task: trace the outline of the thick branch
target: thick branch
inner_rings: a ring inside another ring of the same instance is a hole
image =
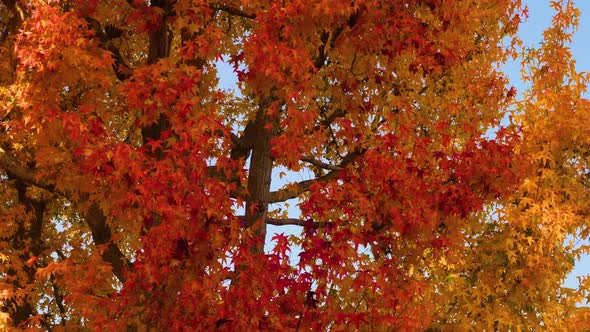
[[[11,247],[21,254],[17,255],[22,262],[27,261],[32,257],[37,257],[41,255],[42,250],[41,231],[45,215],[47,202],[44,200],[33,199],[27,195],[27,190],[29,186],[26,182],[17,179],[14,184],[18,195],[18,202],[24,206],[28,214],[28,220],[19,220],[18,226],[16,232],[10,237],[9,242]],[[19,299],[13,298],[4,303],[2,310],[8,312],[15,326],[24,325],[31,316],[35,314],[35,308],[29,295],[25,295]],[[34,282],[34,278],[36,271],[36,265],[24,264],[22,266],[13,268],[10,264],[6,271],[7,281],[16,289],[25,289]]]
[[[237,135],[232,135],[232,139],[233,147],[230,153],[231,160],[247,159],[249,157],[250,151],[252,148],[258,132],[255,125],[254,120],[250,120],[247,124],[242,134],[239,138]]]
[[[140,6],[144,5],[143,1],[126,0],[127,3],[134,9],[139,9],[140,7]]]
[[[85,17],[85,19],[92,28],[99,39],[103,48],[109,51],[113,54],[115,62],[113,64],[113,68],[118,79],[121,80],[125,80],[131,76],[131,69],[122,56],[119,50],[111,40],[121,37],[123,33],[121,29],[108,25],[104,28],[100,23],[100,22],[90,17]]]
[[[243,18],[254,19],[256,18],[256,14],[246,12],[238,8],[229,5],[218,3],[214,3],[210,5],[210,9],[213,10],[219,10],[227,13],[231,15],[238,16]]]
[[[277,226],[290,225],[303,226],[305,225],[305,221],[300,219],[292,218],[283,218],[279,219],[275,218],[267,218],[265,223]]]
[[[327,47],[329,36],[329,32],[325,31],[324,31],[321,36],[321,44],[318,48],[318,55],[314,60],[314,66],[316,70],[318,70],[324,65],[327,58],[326,45]]]
[[[20,6],[18,1],[14,0],[3,0],[2,2],[4,6],[5,6],[9,13],[8,18],[5,17],[1,20],[2,26],[0,26],[0,41],[4,41],[9,36],[16,34],[19,28],[22,23],[26,18],[24,12]]]
[[[168,28],[167,17],[170,13],[171,7],[170,1],[166,0],[153,0],[150,4],[151,7],[156,7],[161,8],[163,12],[163,16],[160,21],[157,29],[150,33],[149,38],[149,43],[147,63],[150,64],[155,64],[161,59],[169,56],[172,39],[172,33]],[[167,130],[170,126],[170,121],[163,112],[158,120],[158,121],[148,126],[141,128],[142,136],[144,145],[148,143],[152,140],[156,141],[160,139],[163,131]],[[157,148],[153,155],[156,159],[160,160],[164,158],[163,148]]]
[[[272,203],[282,202],[291,199],[299,197],[303,193],[308,191],[313,184],[319,183],[323,183],[335,178],[339,173],[343,169],[357,157],[363,154],[364,150],[360,151],[352,152],[344,157],[340,165],[337,166],[331,165],[330,166],[337,169],[333,170],[322,176],[316,178],[295,183],[285,188],[270,193],[270,197],[269,202]]]
[[[97,203],[93,203],[86,214],[84,216],[90,228],[94,243],[98,246],[102,245],[105,246],[101,252],[101,255],[104,260],[112,265],[113,272],[122,283],[126,280],[125,271],[130,269],[131,264],[127,258],[123,254],[118,247],[113,241],[111,231],[106,222],[106,217],[103,212],[99,207]]]
[[[63,296],[56,282],[54,275],[50,275],[50,281],[52,286],[54,299],[59,311],[59,313],[61,320],[61,325],[65,327],[66,321],[67,311],[64,305]]]
[[[9,175],[22,181],[27,183],[32,184],[38,187],[49,191],[54,192],[55,190],[54,186],[46,182],[41,179],[37,180],[35,173],[33,170],[23,167],[16,159],[5,153],[7,152],[0,147],[0,167],[4,169]]]
[[[161,59],[169,56],[171,42],[173,37],[171,32],[168,28],[167,18],[171,10],[171,3],[167,0],[152,0],[150,6],[151,7],[157,7],[163,9],[163,15],[159,23],[159,27],[149,34],[149,46],[147,64],[153,64]]]
[[[320,125],[325,128],[329,126],[337,119],[343,117],[347,114],[346,110],[342,109],[337,109],[332,112],[324,119],[320,121]]]
[[[330,34],[328,31],[324,31],[321,36],[321,44],[318,48],[318,54],[313,61],[314,63],[315,70],[318,70],[324,66],[328,57],[327,48],[328,44],[332,49],[335,45],[336,41],[343,31],[346,25],[350,28],[354,27],[358,20],[359,12],[357,11],[352,15],[348,18],[346,24],[342,24],[334,30],[332,32],[330,38]]]
[[[338,165],[332,165],[315,159],[311,157],[306,156],[300,159],[300,160],[308,163],[314,166],[327,170],[337,171],[342,169],[342,167]]]
[[[119,280],[125,281],[124,271],[132,265],[122,253],[113,241],[111,232],[106,222],[106,217],[100,208],[94,203],[84,215],[92,234],[93,239],[96,245],[106,245],[106,249],[100,253],[104,260],[112,265],[113,271]],[[42,179],[38,179],[34,170],[26,168],[21,165],[12,157],[6,154],[4,150],[0,149],[0,167],[4,169],[9,175],[22,181],[54,193],[58,194],[67,198],[69,193],[56,190],[54,185],[46,182]],[[83,201],[87,199],[87,197],[80,200]]]
[[[269,202],[272,203],[282,202],[291,199],[299,197],[303,193],[308,191],[313,184],[326,182],[334,178],[338,175],[339,171],[332,171],[322,176],[314,179],[312,179],[303,181],[293,184],[289,187],[281,189],[277,191],[271,192],[269,196]]]
[[[313,221],[309,222],[304,220],[293,218],[268,218],[264,220],[267,225],[282,226],[292,225],[293,226],[303,226],[311,225],[314,227],[321,227],[325,226],[328,222],[319,222]],[[238,218],[241,222],[243,227],[247,228],[251,226],[246,220],[245,216],[238,216]]]

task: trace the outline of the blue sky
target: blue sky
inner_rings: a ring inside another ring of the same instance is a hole
[[[519,35],[526,46],[537,47],[541,41],[544,29],[550,25],[553,13],[549,0],[522,0],[529,8],[529,19],[521,25]],[[582,14],[579,28],[572,43],[572,51],[577,62],[576,66],[578,71],[590,72],[590,0],[576,0],[576,6],[581,9]],[[576,277],[590,274],[590,256],[585,256],[577,263],[575,269],[566,280],[565,285],[569,287],[576,287],[578,283]],[[220,72],[220,85],[225,88],[235,88],[236,78],[230,66],[220,63],[218,68]],[[517,62],[504,65],[504,70],[510,78],[511,82],[520,92],[526,88],[520,80],[520,66]],[[289,181],[301,181],[306,177],[306,173],[290,174],[285,178],[279,179],[277,171],[273,177],[273,189],[276,189],[279,185]],[[286,226],[281,227],[269,226],[267,243],[274,232],[283,232],[287,234],[300,233],[299,227]],[[298,211],[295,200],[291,200],[291,205],[288,210],[290,217],[297,218]]]
[[[529,18],[520,27],[519,35],[526,46],[537,47],[542,39],[542,34],[545,28],[549,26],[554,12],[550,7],[550,0],[523,0],[523,3],[527,5],[529,9]],[[590,71],[590,1],[586,0],[578,0],[574,2],[582,12],[579,28],[572,43],[572,50],[577,62],[577,69],[580,71]],[[506,65],[506,71],[511,78],[512,84],[518,87],[520,75],[519,70],[519,64]]]

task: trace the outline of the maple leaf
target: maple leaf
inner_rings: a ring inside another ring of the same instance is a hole
[[[576,72],[568,45],[580,14],[572,1],[553,1],[556,14],[538,49],[518,50],[517,28],[527,11],[516,1],[360,1],[222,2],[93,0],[89,2],[2,2],[0,10],[0,48],[0,107],[4,116],[0,130],[0,242],[1,328],[127,330],[428,330],[512,330],[585,328],[586,312],[575,306],[590,289],[586,281],[573,291],[560,285],[584,249],[566,245],[567,236],[588,238],[588,123],[590,102],[582,98],[589,77]],[[511,56],[522,59],[530,89],[519,95],[497,67]],[[238,81],[234,92],[222,88],[224,58]],[[291,198],[301,210],[270,211],[274,203],[286,209]],[[273,228],[291,225],[296,231],[275,232]],[[498,126],[508,114],[512,124]]]

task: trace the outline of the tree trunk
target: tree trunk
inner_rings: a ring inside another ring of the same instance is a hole
[[[264,245],[266,234],[266,222],[268,211],[272,170],[273,162],[271,152],[271,141],[273,133],[271,128],[272,120],[267,117],[264,109],[260,109],[257,116],[255,124],[255,134],[252,143],[252,151],[249,169],[247,188],[248,192],[248,197],[245,214],[248,225],[251,225],[253,234],[256,238],[256,244],[252,249],[252,253],[261,254],[264,252]]]

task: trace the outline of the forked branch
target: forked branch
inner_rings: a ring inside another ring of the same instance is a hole
[[[101,253],[103,260],[111,264],[114,273],[121,282],[125,281],[124,271],[130,267],[131,263],[123,254],[113,241],[111,231],[106,221],[106,217],[103,212],[96,203],[93,203],[86,213],[83,215],[89,226],[95,245],[100,246],[107,246]],[[4,150],[0,148],[0,168],[4,169],[7,174],[23,182],[33,185],[64,197],[68,198],[68,193],[57,190],[53,184],[47,182],[43,179],[38,178],[34,170],[24,167],[13,157],[7,154]],[[82,202],[88,199],[87,197],[82,197]]]

